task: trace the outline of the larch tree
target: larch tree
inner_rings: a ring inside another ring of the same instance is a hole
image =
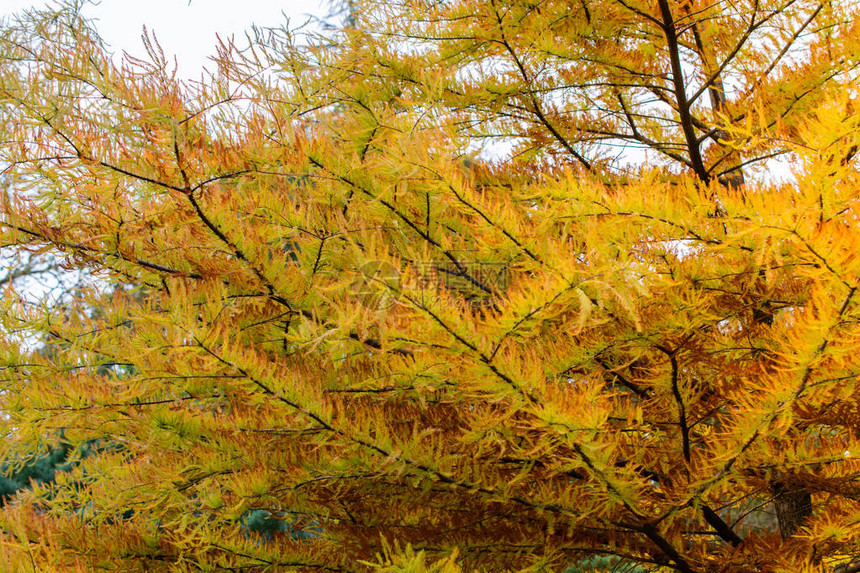
[[[19,16],[0,30],[0,155],[8,187],[0,212],[0,244],[6,253],[50,257],[94,279],[64,298],[35,303],[11,283],[3,284],[0,405],[5,459],[46,450],[62,434],[65,451],[97,441],[112,445],[90,456],[68,453],[68,470],[15,495],[0,511],[6,570],[515,571],[846,572],[860,569],[860,408],[860,257],[857,83],[860,43],[856,6],[847,1],[739,0],[732,3],[665,0],[356,0],[344,28],[304,39],[287,29],[254,30],[246,47],[225,43],[201,82],[180,81],[152,36],[145,57],[114,59],[74,4]],[[249,534],[248,515],[266,515],[271,535]]]

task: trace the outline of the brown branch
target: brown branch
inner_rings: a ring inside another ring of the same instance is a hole
[[[845,565],[837,567],[832,573],[860,573],[860,560],[855,560]]]
[[[701,181],[707,184],[711,178],[704,165],[698,141],[695,133],[690,110],[690,105],[686,95],[677,34],[670,6],[668,0],[657,0],[663,21],[662,26],[666,39],[670,58],[673,87],[681,127],[687,144],[687,148],[694,172]]]
[[[571,144],[555,127],[549,120],[544,113],[539,102],[532,92],[529,97],[532,108],[529,110],[538,120],[562,146],[569,153],[588,171],[593,171],[593,166],[585,157],[575,150]],[[532,81],[523,63],[510,44],[504,31],[504,26],[502,18],[492,1],[501,37],[499,42],[509,54],[513,60],[521,76],[529,89],[531,89]]]
[[[660,550],[663,554],[675,563],[675,568],[682,573],[693,573],[695,571],[672,545],[660,534],[655,525],[648,523],[638,529],[647,536]],[[666,0],[660,0],[661,2]]]
[[[689,463],[691,458],[690,445],[689,427],[686,416],[686,408],[679,387],[679,366],[677,358],[677,349],[673,350],[661,345],[654,346],[669,358],[671,365],[671,384],[672,392],[678,408],[679,424],[681,432],[682,442],[682,449],[685,460]]]
[[[734,532],[730,525],[723,520],[713,509],[706,505],[702,505],[702,510],[704,518],[714,529],[720,538],[734,546],[740,545],[744,541],[738,534]]]

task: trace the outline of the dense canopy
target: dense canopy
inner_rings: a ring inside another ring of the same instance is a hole
[[[8,269],[0,311],[0,422],[7,479],[18,475],[0,510],[5,569],[19,570],[500,571],[808,572],[860,570],[860,400],[860,258],[857,68],[860,58],[857,5],[847,0],[399,0],[353,0],[342,25],[314,37],[283,28],[254,30],[247,46],[225,43],[201,81],[180,81],[152,35],[145,55],[113,57],[75,4],[24,14],[0,26],[0,158],[4,187],[0,213],[0,246]],[[46,292],[23,283],[17,261],[50,260],[78,286]],[[49,478],[24,483],[30,467],[56,458]]]

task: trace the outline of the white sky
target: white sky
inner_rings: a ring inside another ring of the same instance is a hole
[[[244,32],[254,24],[263,27],[279,26],[285,22],[285,16],[290,18],[291,28],[307,22],[309,15],[323,16],[329,11],[325,0],[190,0],[132,0],[102,0],[98,5],[88,4],[84,9],[84,15],[97,20],[97,29],[117,55],[124,50],[134,55],[146,55],[140,38],[143,26],[155,33],[167,56],[177,55],[181,77],[198,77],[203,66],[207,64],[207,57],[215,53],[216,36],[227,37],[234,34],[241,45]],[[22,0],[0,0],[0,19],[24,8],[46,5],[46,1]]]

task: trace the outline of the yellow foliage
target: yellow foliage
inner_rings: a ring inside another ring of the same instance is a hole
[[[6,277],[0,311],[0,418],[6,474],[62,436],[69,446],[100,444],[5,503],[0,513],[3,568],[40,570],[481,571],[583,571],[604,557],[626,571],[728,572],[831,571],[859,556],[860,298],[857,77],[860,51],[856,2],[845,1],[507,0],[356,0],[346,27],[299,43],[287,29],[251,35],[249,48],[223,45],[218,72],[195,84],[177,81],[150,39],[148,58],[115,61],[72,3],[5,23],[0,31],[0,159],[5,190],[0,202],[0,245],[6,262],[44,256],[58,276],[79,279],[77,288],[47,293],[27,289],[23,267]]]

